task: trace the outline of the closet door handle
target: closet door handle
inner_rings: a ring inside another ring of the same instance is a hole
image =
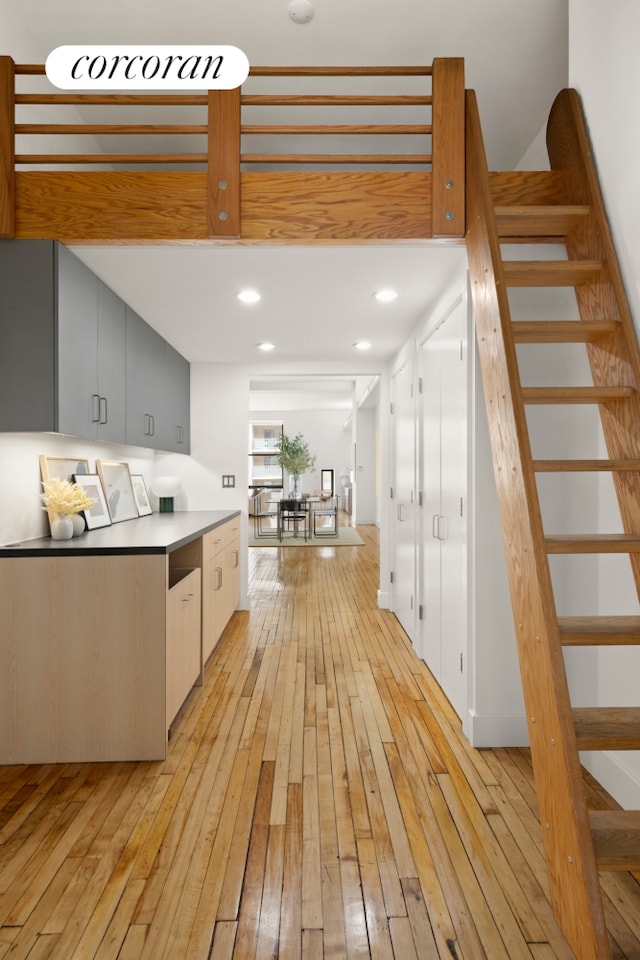
[[[445,516],[438,516],[438,539],[442,541],[446,540],[448,537],[448,518]]]
[[[398,521],[405,521],[405,503],[398,503],[397,508],[397,517]]]
[[[94,393],[91,398],[92,408],[91,422],[96,423],[100,423],[100,403],[101,399],[99,394]]]
[[[439,539],[439,515],[435,514],[437,515],[433,515],[432,522],[432,537],[435,539]]]
[[[104,426],[108,421],[108,401],[106,397],[100,397],[100,418],[99,423]]]

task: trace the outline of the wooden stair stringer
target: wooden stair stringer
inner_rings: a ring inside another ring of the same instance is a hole
[[[640,355],[636,334],[611,234],[579,96],[574,89],[566,89],[559,93],[551,109],[547,129],[547,144],[551,166],[564,177],[567,204],[589,206],[590,215],[581,219],[566,235],[565,242],[568,257],[572,260],[599,260],[605,264],[608,283],[592,285],[588,284],[576,287],[575,294],[582,322],[616,320],[614,332],[610,335],[588,343],[586,348],[595,387],[633,384],[636,388],[636,396],[623,402],[609,404],[599,408],[609,459],[640,459]],[[640,472],[614,472],[613,478],[625,533],[631,534],[640,532]],[[640,593],[640,555],[632,555],[630,561],[639,597]]]
[[[524,696],[552,904],[565,937],[580,960],[611,960],[611,950],[607,932],[591,829],[586,803],[554,600],[517,365],[516,352],[488,170],[475,94],[467,91],[467,249],[481,369],[483,379],[496,484],[519,655]]]

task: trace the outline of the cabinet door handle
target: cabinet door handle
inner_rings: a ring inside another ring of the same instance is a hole
[[[92,409],[91,422],[96,423],[100,423],[100,401],[101,399],[99,394],[93,393],[91,399],[92,405]]]
[[[442,515],[438,517],[438,539],[442,541],[446,540],[448,537],[448,518]]]
[[[99,423],[104,426],[108,421],[108,402],[106,397],[100,397],[100,418]]]
[[[433,515],[432,522],[432,537],[435,539],[439,539],[439,515],[435,514],[437,515]]]
[[[193,598],[193,593],[190,593],[182,598],[183,603],[189,603]]]
[[[151,414],[150,417],[151,431],[150,435],[155,437],[155,418],[153,414]]]
[[[216,590],[220,590],[222,588],[223,576],[223,572],[221,567],[215,567],[215,571],[218,576],[218,581],[215,587]]]
[[[179,425],[177,427],[177,443],[182,445],[183,441],[183,427]]]
[[[239,552],[238,548],[233,550],[234,560],[233,567],[234,569],[238,567],[239,565]]]
[[[146,413],[144,415],[144,425],[143,432],[145,436],[150,436],[150,415]]]

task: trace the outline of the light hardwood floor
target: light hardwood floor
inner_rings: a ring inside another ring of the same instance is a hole
[[[462,735],[459,721],[392,614],[377,609],[378,566],[376,529],[360,527],[366,546],[250,549],[250,612],[236,612],[206,670],[205,685],[192,693],[176,725],[166,762],[0,767],[0,957],[15,960],[198,960],[232,958],[385,958],[431,960],[569,960],[573,957],[555,923],[546,897],[546,878],[528,752],[522,749],[472,751]],[[631,875],[605,877],[608,916],[616,958],[640,958],[640,888]],[[611,801],[590,781],[594,806]]]

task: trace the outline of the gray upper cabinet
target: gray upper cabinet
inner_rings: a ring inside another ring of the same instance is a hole
[[[0,240],[0,432],[56,431],[89,439],[132,444],[189,453],[189,364],[65,247],[54,241]]]
[[[98,334],[97,371],[98,418],[97,427],[99,439],[111,442],[122,442],[126,435],[126,305],[111,289],[98,279],[97,294]],[[93,414],[95,417],[95,394],[92,399]]]
[[[190,448],[190,363],[169,344],[165,342],[165,358],[164,356],[166,391],[166,410],[164,419],[165,429],[162,449],[178,452],[188,453]]]
[[[50,241],[32,241],[25,248],[19,241],[1,240],[0,245],[0,431],[53,431],[57,429],[56,356],[55,295],[56,297],[54,246]]]
[[[190,448],[189,425],[190,397],[190,364],[138,315],[127,306],[127,443],[153,447],[160,450],[188,453]]]
[[[125,304],[80,261],[63,246],[57,245],[58,269],[57,325],[58,331],[58,430],[68,434],[114,442],[123,442],[126,430],[126,311]]]
[[[129,307],[127,307],[127,383],[126,387],[127,407],[127,443],[161,449],[162,429],[162,395],[167,386],[163,382],[164,340],[148,324]]]

